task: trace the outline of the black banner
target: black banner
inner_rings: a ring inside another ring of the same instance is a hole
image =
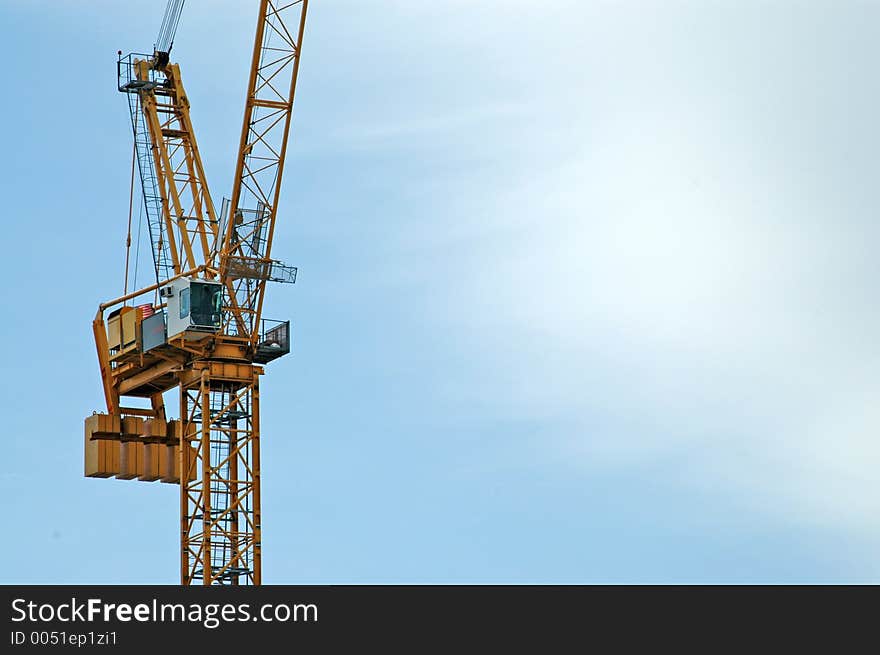
[[[611,639],[616,646],[698,643],[708,631],[713,646],[735,643],[759,645],[775,634],[790,638],[818,635],[818,631],[844,626],[836,635],[845,641],[873,623],[875,588],[741,587],[430,586],[282,586],[209,588],[94,586],[1,587],[5,628],[0,653],[45,650],[121,652],[182,652],[183,647],[216,652],[272,652],[280,645],[282,653],[308,646],[307,652],[335,652],[334,645],[393,646],[418,652],[442,645],[465,653],[477,643],[496,645],[579,644],[584,647]],[[539,648],[537,652],[556,652],[556,648]]]

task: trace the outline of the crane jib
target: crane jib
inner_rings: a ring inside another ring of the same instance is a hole
[[[222,232],[219,264],[221,276],[235,270],[236,262],[259,261],[270,262],[272,244],[293,108],[308,1],[275,3],[270,0],[261,0],[238,153],[231,197]],[[266,279],[255,281],[244,277],[230,281],[233,310],[230,316],[230,327],[245,330],[256,343],[262,312]]]

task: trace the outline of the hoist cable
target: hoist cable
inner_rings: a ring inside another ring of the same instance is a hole
[[[131,169],[130,188],[130,197],[127,232],[126,243],[125,266],[124,287],[123,295],[128,295],[128,284],[130,260],[131,236],[131,228],[133,211],[135,162],[137,146],[136,136],[133,145]]]
[[[169,0],[160,29],[156,44],[156,50],[160,52],[170,52],[173,44],[185,0]]]

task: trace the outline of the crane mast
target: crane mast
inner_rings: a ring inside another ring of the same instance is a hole
[[[154,54],[119,56],[119,87],[128,97],[157,283],[100,305],[93,326],[108,413],[85,418],[85,475],[177,483],[180,487],[180,579],[182,584],[261,584],[260,421],[259,381],[265,365],[290,351],[290,321],[270,321],[261,317],[267,281],[295,282],[296,269],[270,258],[293,106],[308,0],[259,0],[259,10],[240,143],[231,195],[217,214],[211,197],[190,117],[190,106],[177,64],[170,62],[170,51],[183,0],[170,0]],[[177,389],[180,419],[167,419],[164,395]],[[126,398],[148,399],[150,408],[122,405]]]

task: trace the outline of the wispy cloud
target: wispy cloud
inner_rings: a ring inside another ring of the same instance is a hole
[[[515,116],[492,136],[502,142],[506,134],[522,139],[533,158],[514,162],[511,185],[475,185],[446,205],[442,231],[423,228],[436,212],[399,237],[399,244],[451,272],[427,294],[425,308],[481,366],[468,377],[449,382],[442,393],[459,407],[472,403],[502,414],[559,419],[566,426],[543,445],[590,469],[662,462],[661,470],[696,490],[723,490],[760,512],[798,522],[851,530],[876,538],[880,498],[874,493],[880,456],[877,366],[880,317],[873,300],[874,255],[864,244],[878,235],[864,207],[840,205],[843,187],[858,195],[872,184],[870,170],[839,166],[822,153],[834,152],[847,136],[834,127],[847,119],[831,95],[793,122],[766,109],[813,101],[806,78],[773,87],[785,70],[762,70],[749,63],[737,72],[742,76],[722,93],[709,85],[681,51],[655,66],[671,71],[678,83],[665,97],[653,78],[643,80],[658,95],[650,106],[622,101],[641,80],[637,76],[616,84],[597,73],[594,87],[546,86],[545,114]],[[376,132],[377,140],[450,125],[430,122]],[[575,100],[562,142],[558,137],[558,103]]]
[[[507,120],[524,114],[528,109],[521,105],[509,103],[471,107],[414,115],[409,112],[400,112],[395,116],[375,116],[362,122],[340,126],[329,135],[330,143],[344,144],[347,148],[376,149],[387,147],[424,146],[426,142],[434,143],[457,139],[482,129],[498,120]]]

